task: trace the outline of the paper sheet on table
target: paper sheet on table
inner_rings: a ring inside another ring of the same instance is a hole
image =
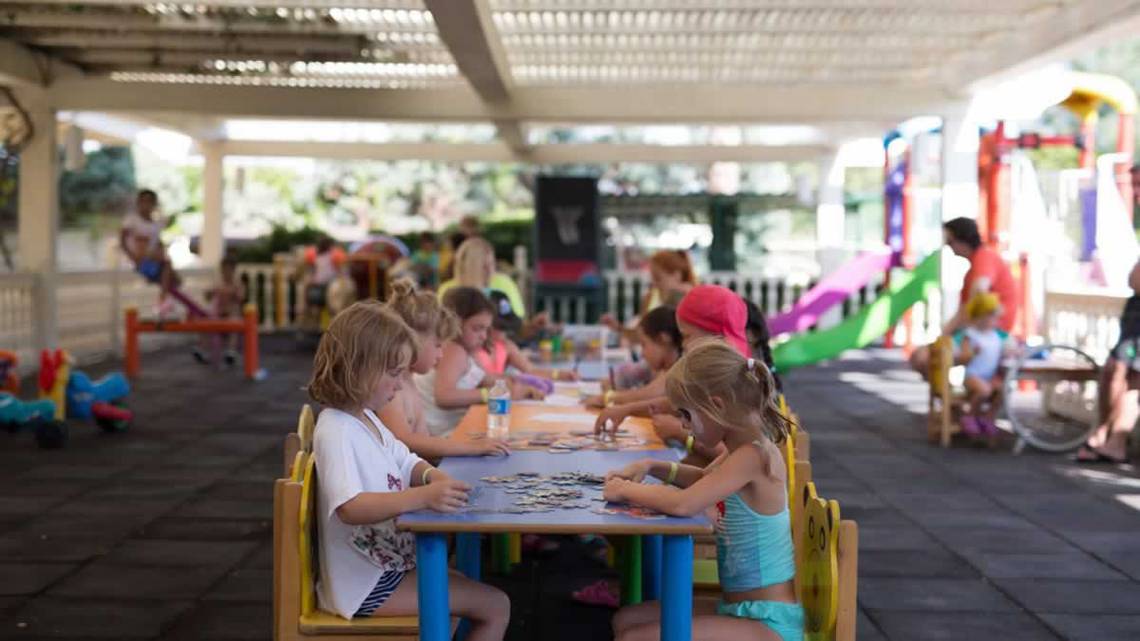
[[[571,407],[580,405],[580,398],[575,395],[573,396],[556,392],[545,397],[541,404],[560,407]]]
[[[543,413],[531,417],[530,421],[541,422],[551,422],[593,426],[596,421],[596,417],[588,414],[568,413]]]
[[[555,394],[582,397],[594,395],[600,395],[602,392],[600,382],[595,382],[580,381],[578,382],[555,382]]]

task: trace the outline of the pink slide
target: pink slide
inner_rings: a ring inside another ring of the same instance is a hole
[[[789,311],[768,317],[768,325],[771,336],[802,331],[812,327],[826,311],[847,299],[850,295],[866,285],[874,276],[887,270],[890,264],[891,254],[885,249],[880,252],[870,252],[859,255],[825,278],[803,295]]]

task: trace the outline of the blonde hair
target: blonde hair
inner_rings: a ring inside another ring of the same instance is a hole
[[[385,373],[409,366],[417,357],[418,348],[416,335],[407,324],[376,300],[356,302],[335,316],[319,343],[313,363],[313,374],[307,389],[311,398],[322,405],[343,409],[359,407],[365,402],[379,377]]]
[[[779,410],[776,384],[767,366],[760,359],[746,359],[735,348],[720,340],[706,339],[686,351],[682,357],[669,371],[666,381],[666,395],[675,407],[688,409],[709,417],[719,424],[730,429],[747,429],[755,437],[763,436],[775,443],[782,443],[790,433],[791,425]],[[714,398],[720,399],[720,403],[714,403]]]
[[[417,289],[413,280],[404,277],[391,283],[388,301],[385,307],[398,316],[412,329],[421,334],[433,334],[441,340],[447,340],[458,334],[458,321],[453,312],[442,305],[435,294]]]
[[[487,287],[489,283],[483,281],[484,267],[488,259],[494,260],[494,250],[492,245],[486,240],[480,237],[467,238],[458,248],[453,261],[455,279],[458,285],[481,289]]]

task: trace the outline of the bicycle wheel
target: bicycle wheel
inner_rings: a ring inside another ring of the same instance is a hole
[[[1003,401],[1006,416],[1014,432],[1026,443],[1044,451],[1062,452],[1074,449],[1083,443],[1096,426],[1098,414],[1099,367],[1092,357],[1075,347],[1058,345],[1046,345],[1034,349],[1017,360],[1006,375]]]

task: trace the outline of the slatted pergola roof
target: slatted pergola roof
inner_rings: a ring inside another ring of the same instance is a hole
[[[1139,0],[378,0],[217,0],[170,2],[26,0],[0,2],[0,81],[21,85],[58,110],[106,112],[172,127],[204,140],[226,139],[226,118],[312,119],[494,124],[498,140],[444,153],[502,159],[567,161],[578,150],[588,159],[743,160],[799,159],[820,155],[818,138],[774,144],[694,145],[664,150],[648,145],[615,144],[558,151],[530,139],[527,128],[601,123],[715,125],[810,124],[830,138],[880,133],[902,119],[925,113],[939,114],[966,100],[971,86],[1114,35],[1140,32]],[[284,141],[275,151],[299,155],[302,143]],[[347,154],[363,156],[380,149],[360,146]],[[398,150],[423,156],[428,148]],[[263,140],[257,147],[269,151],[274,143]]]

